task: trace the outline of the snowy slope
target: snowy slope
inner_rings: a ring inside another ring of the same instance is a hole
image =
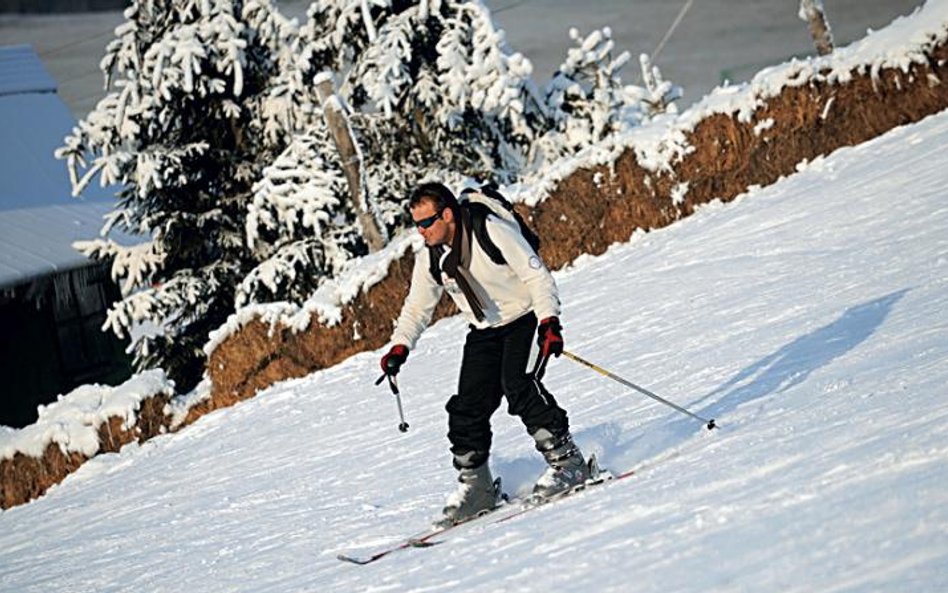
[[[496,526],[475,530],[434,549],[408,551],[363,568],[337,562],[337,552],[372,551],[424,526],[453,486],[443,405],[454,384],[465,324],[455,318],[439,323],[424,336],[401,377],[410,432],[399,434],[393,401],[374,386],[378,353],[364,353],[332,369],[279,385],[240,405],[208,415],[182,432],[94,459],[38,501],[0,513],[0,591],[112,592],[117,591],[553,591],[841,591],[942,592],[948,590],[948,208],[948,112],[805,166],[800,173],[728,205],[714,204],[670,228],[641,236],[559,274],[568,348],[720,423],[716,432],[563,359],[551,364],[549,385],[569,411],[579,444],[617,470],[650,463],[638,477],[595,490]],[[501,412],[495,418],[494,468],[512,490],[527,488],[543,466],[518,423]]]

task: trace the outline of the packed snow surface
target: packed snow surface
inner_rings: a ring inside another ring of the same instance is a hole
[[[559,273],[567,348],[720,424],[717,432],[563,358],[551,363],[547,384],[568,410],[579,445],[616,471],[640,466],[640,474],[499,524],[466,531],[441,546],[397,553],[365,568],[338,562],[337,553],[370,553],[424,527],[454,487],[443,406],[454,388],[465,328],[461,318],[444,319],[425,334],[400,377],[409,432],[398,432],[395,404],[383,387],[374,388],[379,352],[360,354],[331,369],[276,385],[249,401],[206,416],[183,431],[95,458],[38,501],[0,513],[0,590],[12,592],[345,591],[767,591],[942,592],[948,589],[948,209],[944,196],[948,166],[948,112],[800,167],[801,172],[729,204],[712,204],[672,227],[643,235]],[[527,489],[544,467],[518,422],[500,411],[495,418],[493,468],[513,493]]]

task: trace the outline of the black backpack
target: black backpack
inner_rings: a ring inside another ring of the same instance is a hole
[[[509,222],[516,223],[527,242],[535,252],[539,252],[541,242],[539,237],[526,223],[510,202],[498,191],[497,186],[491,183],[483,186],[479,189],[469,188],[462,191],[459,199],[460,207],[468,210],[471,215],[473,234],[481,247],[492,261],[498,265],[506,265],[507,262],[500,249],[491,239],[486,227],[487,216],[492,214]],[[440,260],[444,250],[439,246],[429,248],[430,271],[437,282],[441,285]]]

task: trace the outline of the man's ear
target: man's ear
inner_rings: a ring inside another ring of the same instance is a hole
[[[446,223],[450,223],[454,221],[454,213],[452,209],[446,207],[443,212],[442,216]]]

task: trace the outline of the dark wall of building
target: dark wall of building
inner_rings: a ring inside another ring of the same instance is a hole
[[[57,396],[84,384],[93,383],[117,385],[131,376],[130,357],[124,352],[127,344],[101,329],[108,306],[119,297],[118,289],[109,277],[107,268],[101,266],[79,269],[39,279],[0,293],[0,377],[4,378],[0,391],[0,424],[13,427],[22,427],[37,421],[37,406],[55,401]]]
[[[130,4],[129,0],[0,0],[0,13],[70,13],[115,10],[122,10]]]

